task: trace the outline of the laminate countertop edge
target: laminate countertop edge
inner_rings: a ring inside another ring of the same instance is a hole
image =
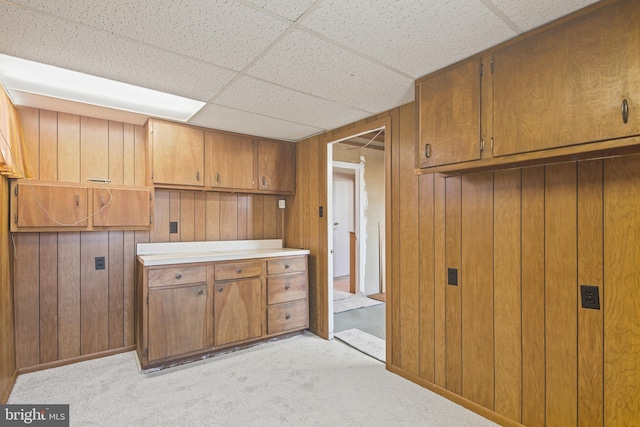
[[[266,249],[252,249],[221,251],[190,252],[178,253],[171,253],[151,255],[138,255],[137,259],[144,267],[191,263],[214,262],[242,260],[265,258],[309,255],[310,251],[305,249],[283,248],[270,248]]]

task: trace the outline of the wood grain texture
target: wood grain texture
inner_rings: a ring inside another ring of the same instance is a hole
[[[120,231],[108,231],[108,311],[109,325],[108,329],[109,335],[109,349],[116,349],[124,346],[124,285],[125,281],[124,276],[124,232]]]
[[[445,255],[446,269],[456,269],[458,273],[458,286],[446,285],[445,292],[445,335],[446,389],[461,396],[462,391],[462,338],[461,287],[466,285],[461,280],[463,276],[462,271],[461,246],[462,182],[460,176],[446,179],[445,234]]]
[[[4,404],[7,401],[17,374],[16,362],[14,305],[14,292],[10,270],[13,257],[13,246],[10,239],[9,226],[9,210],[5,203],[9,198],[9,179],[0,175],[0,197],[2,209],[0,211],[0,308],[0,344],[0,403]]]
[[[205,241],[206,239],[206,193],[200,192],[196,192],[194,198],[194,209],[195,213],[194,224],[194,241]]]
[[[181,198],[182,190],[169,190],[169,222],[177,222],[177,233],[169,233],[169,242],[180,242],[183,225],[181,221]]]
[[[523,367],[522,380],[522,423],[528,426],[537,427],[545,425],[545,407],[546,403],[545,382],[546,378],[545,365],[546,344],[545,339],[545,308],[544,299],[540,297],[545,293],[545,186],[544,167],[522,169],[522,217],[521,221],[522,279],[522,363]]]
[[[142,186],[146,184],[146,171],[152,167],[147,164],[146,146],[147,142],[147,134],[146,129],[142,126],[134,126],[134,167],[135,185]]]
[[[493,172],[467,175],[462,177],[461,198],[461,268],[458,275],[461,304],[461,392],[462,396],[489,409],[494,409],[494,387],[495,383],[494,364],[494,323],[493,264]],[[452,290],[457,287],[449,286]]]
[[[58,237],[57,233],[40,233],[39,268],[39,312],[40,358],[39,363],[47,363],[58,359],[58,348],[57,344],[58,330],[58,277],[57,273],[58,267]]]
[[[220,214],[219,210],[220,206],[219,201],[220,193],[207,192],[205,196],[206,222],[205,228],[206,230],[206,240],[220,240]]]
[[[14,279],[14,298],[16,309],[15,319],[16,363],[18,368],[37,365],[40,359],[39,336],[39,235],[32,233],[19,233],[14,236],[16,247],[15,256],[21,264],[26,264],[27,268],[16,269]]]
[[[169,190],[159,190],[155,191],[154,212],[154,227],[149,231],[150,238],[150,242],[168,242],[170,234],[169,235],[170,209],[170,195]]]
[[[419,277],[420,281],[419,300],[419,334],[420,356],[420,377],[435,384],[435,273],[435,249],[434,244],[435,240],[435,175],[423,175],[418,178],[419,184],[419,246],[420,264]]]
[[[603,283],[603,246],[603,160],[578,163],[578,285],[599,286],[601,303],[604,294]],[[603,311],[580,308],[580,292],[578,288],[578,427],[603,426],[604,399],[603,392],[603,340],[604,336],[603,325]]]
[[[82,248],[80,260],[81,283],[80,294],[81,354],[85,355],[107,350],[109,349],[109,287],[108,272],[110,261],[108,255],[108,232],[81,232],[80,243]],[[95,270],[95,258],[105,256],[105,270]]]
[[[238,239],[238,194],[233,194],[221,193],[219,202],[220,206],[219,210],[220,220],[220,240],[234,240]]]
[[[402,298],[400,284],[400,245],[401,239],[399,226],[400,222],[400,145],[400,126],[394,125],[391,129],[391,142],[390,147],[385,147],[389,152],[386,158],[390,165],[387,170],[390,176],[385,189],[390,201],[389,211],[386,215],[385,227],[388,231],[388,239],[385,243],[389,257],[386,258],[388,275],[387,280],[387,304],[389,308],[389,314],[387,318],[387,326],[391,330],[387,335],[391,344],[388,352],[392,356],[387,359],[388,363],[395,366],[401,363],[401,337],[400,326],[401,308],[399,304]],[[395,108],[391,113],[391,119],[393,124],[399,123],[399,111]]]
[[[80,130],[80,116],[63,113],[58,113],[58,174],[58,180],[65,182],[77,182],[81,181]]]
[[[124,123],[109,121],[108,124],[108,169],[108,176],[112,184],[117,185],[124,185]]]
[[[260,336],[262,329],[262,311],[261,278],[252,278],[234,281],[216,282],[214,288],[214,342],[216,346],[246,340]]]
[[[59,356],[61,360],[81,356],[81,315],[80,311],[81,303],[80,299],[81,283],[81,245],[79,232],[58,233],[58,340]]]
[[[495,351],[495,412],[520,423],[522,408],[522,315],[521,274],[521,170],[495,171],[494,178],[494,253],[493,257],[494,273],[494,317]]]
[[[193,242],[195,239],[195,191],[180,191],[180,219],[179,223],[180,241],[187,242]]]
[[[605,160],[604,213],[604,291],[600,301],[604,311],[604,419],[606,425],[638,425],[640,421],[640,390],[637,386],[640,382],[640,294],[640,266],[639,260],[640,225],[638,214],[640,207],[640,157],[634,157]]]
[[[123,346],[130,346],[135,344],[135,300],[135,278],[136,256],[135,231],[125,231],[123,234],[123,322]]]
[[[94,178],[107,179],[109,175],[109,134],[108,121],[100,119],[91,118],[82,116],[80,120],[80,180],[83,182],[90,178]]]
[[[40,134],[39,136],[40,129],[39,110],[25,107],[18,107],[18,111],[20,116],[24,140],[24,144],[26,151],[26,158],[28,158],[34,173],[34,178],[40,179],[40,149],[39,145]]]
[[[148,136],[153,147],[152,153],[153,183],[158,184],[175,184],[179,185],[204,186],[204,130],[194,127],[152,119],[147,122],[151,128],[151,132]]]
[[[136,165],[135,126],[130,124],[125,123],[123,126],[123,157],[122,161],[123,173],[123,185],[136,185]]]
[[[40,151],[39,156],[40,160],[39,179],[47,181],[56,181],[58,178],[58,113],[46,110],[40,110],[40,143],[39,147]]]
[[[435,189],[434,202],[434,210],[435,220],[434,229],[435,233],[434,238],[435,247],[434,294],[435,337],[434,338],[435,352],[434,356],[435,362],[434,382],[438,387],[446,388],[446,290],[447,286],[445,245],[446,239],[446,179],[439,175],[434,175],[434,185]]]
[[[576,162],[558,165],[545,167],[545,329],[546,351],[546,426],[568,426],[577,424],[577,256],[577,237]]]

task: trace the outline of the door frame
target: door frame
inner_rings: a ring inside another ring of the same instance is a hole
[[[325,315],[328,322],[328,333],[327,339],[331,340],[334,336],[333,289],[333,229],[332,225],[333,219],[333,204],[332,200],[333,188],[333,144],[384,129],[385,161],[385,223],[390,224],[390,202],[389,193],[391,181],[389,171],[390,166],[391,118],[385,117],[335,134],[323,136],[323,140],[326,144],[326,185],[327,190],[326,194],[327,218],[326,237],[328,242],[326,255],[327,259],[327,308]],[[389,303],[386,307],[387,329],[387,337],[389,337],[390,321]],[[389,261],[389,243],[385,249],[386,253],[385,259]],[[386,227],[385,233],[387,242],[389,237],[389,227]],[[388,276],[390,270],[386,269]],[[389,283],[389,276],[386,281]]]

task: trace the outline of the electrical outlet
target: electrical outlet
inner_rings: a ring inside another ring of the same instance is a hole
[[[104,270],[105,268],[105,257],[103,256],[101,257],[95,257],[95,270]]]
[[[458,270],[454,268],[448,268],[447,275],[447,282],[449,285],[458,286]]]
[[[581,296],[582,302],[582,308],[593,309],[600,310],[599,291],[598,286],[580,285]]]
[[[170,222],[170,233],[178,233],[178,223],[176,222]]]
[[[278,205],[279,209],[285,209],[286,205],[285,201],[284,199],[280,199],[279,201],[278,199]]]

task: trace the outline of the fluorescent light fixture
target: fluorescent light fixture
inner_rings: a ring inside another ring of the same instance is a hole
[[[127,111],[162,118],[185,122],[204,106],[204,102],[99,77],[40,63],[0,54],[0,80],[7,90],[14,90]]]

